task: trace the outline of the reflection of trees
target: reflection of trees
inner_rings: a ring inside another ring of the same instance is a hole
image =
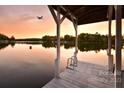
[[[0,50],[5,48],[10,44],[7,43],[0,43]]]
[[[96,53],[100,51],[100,49],[107,49],[108,39],[107,35],[100,35],[97,31],[95,34],[83,33],[79,34],[78,37],[78,49],[81,51],[87,51],[94,50]],[[74,47],[75,47],[75,37],[70,35],[65,35],[63,39],[61,36],[61,45],[64,45],[64,48],[67,49]],[[43,47],[49,48],[51,47],[55,47],[57,39],[57,37],[55,36],[51,36],[45,35],[47,36],[43,36],[42,39],[43,43]],[[112,36],[112,48],[115,48],[115,36]],[[124,40],[123,41],[124,43]]]
[[[5,48],[9,45],[11,45],[13,48],[15,46],[15,42],[2,42],[4,41],[0,42],[0,49],[4,49]]]
[[[15,42],[11,42],[10,44],[13,48],[15,46]]]
[[[47,42],[44,41],[42,44],[43,47],[48,48],[55,47],[55,43],[53,42],[49,42],[45,41]]]
[[[1,34],[0,35],[0,49],[2,49],[8,46],[10,44],[13,48],[15,44],[15,37],[13,36],[10,38],[5,35]]]
[[[64,48],[67,49],[74,47],[75,47],[75,43],[73,42],[68,42],[64,43]]]
[[[100,51],[101,49],[105,50],[103,49],[107,49],[107,44],[99,43],[79,43],[78,45],[78,49],[81,51],[89,51],[94,50],[96,52]]]
[[[108,48],[107,43],[103,43],[97,42],[99,43],[95,42],[78,42],[78,49],[83,52],[84,51],[95,51],[96,53],[100,51],[102,49],[103,50]],[[56,45],[56,42],[52,41],[48,42],[50,41],[45,41],[41,43],[35,43],[37,42],[33,43],[29,42],[31,43],[24,43],[27,44],[42,44],[42,46],[46,48],[50,48],[54,47],[55,49]],[[0,42],[0,49],[4,49],[5,48],[9,45],[12,45],[10,46],[14,47],[16,42],[12,41],[10,41],[2,42],[4,41]],[[67,41],[69,42],[65,41],[67,42],[61,42],[61,47],[63,45],[65,49],[67,49],[75,47],[75,42]],[[115,45],[112,45],[112,46],[113,50],[115,47],[113,47]]]
[[[81,51],[90,51],[94,50],[96,53],[100,51],[101,49],[105,50],[103,49],[107,49],[107,44],[99,43],[95,43],[89,42],[85,43],[87,42],[84,43],[80,42],[78,44],[78,49]],[[42,45],[43,47],[48,48],[55,47],[56,45],[56,43],[54,42],[43,42]],[[61,45],[64,45],[64,48],[67,49],[74,47],[75,47],[75,43],[73,42],[64,42],[66,43],[61,43]]]
[[[85,42],[86,43],[79,42],[78,45],[78,49],[83,52],[84,51],[92,51],[93,50],[97,53],[98,52],[102,49],[103,50],[108,48],[107,45],[108,44],[99,43]],[[66,42],[68,43],[64,43],[64,48],[67,49],[74,47],[75,47],[75,43],[71,42]]]
[[[47,48],[56,47],[57,43],[56,45],[56,40],[55,42],[53,41],[43,41],[42,44],[43,47]],[[60,46],[62,46],[64,42],[62,42],[61,41]]]

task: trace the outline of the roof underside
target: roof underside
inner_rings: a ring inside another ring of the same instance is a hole
[[[99,22],[106,21],[108,20],[107,16],[108,10],[108,5],[65,5],[61,6],[64,7],[66,9],[74,16],[78,19],[78,25],[81,25],[86,24]],[[63,16],[64,15],[68,12],[66,10],[65,12],[62,8],[60,12]],[[56,10],[57,9],[57,5],[53,5],[52,7]],[[111,19],[115,19],[115,13],[113,10],[113,18]],[[71,20],[71,17],[69,16],[66,17],[70,20]],[[124,14],[122,11],[122,18],[124,18]],[[123,9],[121,10],[124,10],[124,6]]]

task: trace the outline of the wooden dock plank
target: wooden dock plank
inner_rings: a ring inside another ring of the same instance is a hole
[[[113,74],[109,74],[106,66],[102,66],[98,65],[85,62],[78,62],[78,67],[74,67],[76,68],[73,70],[67,69],[63,72],[60,75],[60,79],[55,79],[55,78],[44,86],[43,88],[89,88],[87,87],[92,88],[110,88],[115,87],[114,79],[114,75]]]

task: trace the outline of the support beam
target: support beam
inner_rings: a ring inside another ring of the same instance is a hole
[[[57,25],[57,17],[54,11],[54,10],[51,5],[48,5],[48,7],[54,19],[54,20],[56,23]]]
[[[56,23],[57,29],[57,44],[56,49],[57,47],[56,55],[57,53],[55,61],[55,78],[60,78],[59,73],[60,75],[60,42],[61,44],[60,39],[60,28],[61,24],[64,20],[66,17],[66,15],[64,15],[61,19],[60,16],[60,6],[57,6],[57,15],[55,12],[53,8],[51,7],[53,6],[48,6],[50,11],[51,11],[51,13]]]
[[[77,20],[74,24],[73,22],[75,30],[75,52],[77,55],[78,49],[78,31]]]
[[[116,5],[115,8],[115,12],[116,26],[116,30],[115,45],[115,56],[116,60],[115,58],[116,66],[116,87],[121,87],[121,68],[122,56],[121,52],[122,42],[122,19],[121,21],[122,13],[122,6],[120,5]]]
[[[77,66],[78,66],[78,61],[77,57],[78,51],[78,29],[77,22],[78,21],[74,22],[73,23],[75,30],[75,47],[74,58],[75,62],[74,65]]]
[[[59,78],[60,76],[59,77],[60,69],[60,9],[61,8],[57,7],[57,57],[55,63],[55,69],[56,67],[55,74],[55,78]]]
[[[75,31],[77,30],[77,24],[78,26],[77,22],[77,19],[74,19],[72,15],[71,18],[71,20],[73,24]]]
[[[67,12],[65,15],[64,14],[60,21],[60,25],[62,23],[68,14]]]
[[[62,9],[69,14],[69,15],[73,17],[73,19],[77,20],[76,19],[76,17],[69,11],[70,10],[66,8],[61,5],[60,6],[61,10]]]
[[[75,43],[75,48],[76,48],[75,52],[77,52],[78,48],[78,26],[77,19],[75,22],[73,18],[72,18],[73,25],[75,30],[75,38],[76,36]]]
[[[108,69],[110,73],[114,73],[114,68],[113,59],[113,55],[111,54],[112,42],[111,31],[112,19],[113,15],[112,17],[113,11],[113,5],[109,5],[111,6],[108,6],[108,15],[107,13],[108,21],[108,54],[107,52],[108,56]]]
[[[114,7],[110,5],[109,8],[109,9],[108,13],[109,11],[108,16],[108,21],[109,19],[108,23],[109,21],[108,26],[109,27],[108,30],[109,28],[108,35],[108,54],[111,55],[111,45],[112,47],[111,40],[111,31],[112,19],[113,8]]]
[[[78,29],[77,31],[78,27],[77,19],[75,19],[77,20],[73,19],[72,15],[71,18],[75,31],[75,49],[74,56],[76,64],[77,66],[77,59],[78,47]]]

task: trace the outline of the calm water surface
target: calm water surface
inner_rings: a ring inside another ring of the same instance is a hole
[[[36,87],[38,88],[43,86],[51,80],[54,76],[54,61],[56,57],[56,48],[45,48],[41,45],[31,45],[33,49],[29,49],[30,44],[17,44],[13,47],[10,45],[0,50],[0,87],[25,87],[27,88]],[[98,51],[79,51],[78,54],[78,60],[92,63],[102,65],[108,65],[107,60],[107,51],[105,50],[102,50]],[[73,48],[65,49],[62,45],[61,50],[61,71],[63,71],[66,67],[67,58],[71,57],[73,54],[75,49]],[[114,52],[116,51],[112,50],[112,54],[114,54]],[[122,50],[122,54],[124,53],[124,50]],[[124,59],[122,55],[123,60],[124,63]]]

